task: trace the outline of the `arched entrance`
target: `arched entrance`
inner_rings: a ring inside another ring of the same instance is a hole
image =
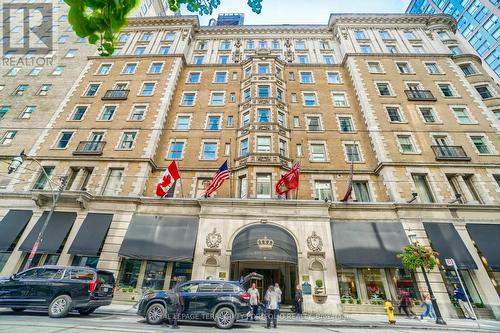
[[[264,276],[263,280],[256,282],[262,296],[267,286],[275,283],[279,283],[283,293],[282,298],[282,303],[291,303],[294,295],[294,287],[298,279],[297,266],[298,262],[297,247],[295,240],[289,232],[275,225],[264,224],[250,226],[239,232],[234,239],[232,244],[231,261],[231,278],[237,280],[246,275],[252,272],[256,272]]]

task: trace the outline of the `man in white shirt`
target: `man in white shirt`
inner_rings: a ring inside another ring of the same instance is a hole
[[[252,315],[248,317],[248,320],[253,319],[251,320],[256,321],[256,317],[258,309],[259,301],[260,295],[259,297],[259,292],[257,288],[255,283],[252,283],[251,288],[249,288],[247,292],[250,296],[250,304],[252,308]]]
[[[277,317],[278,305],[280,298],[280,294],[278,294],[275,290],[275,289],[272,285],[270,286],[269,286],[265,296],[265,300],[267,304],[267,319],[266,328],[270,328],[271,322],[273,323],[273,327],[276,328],[277,326]]]

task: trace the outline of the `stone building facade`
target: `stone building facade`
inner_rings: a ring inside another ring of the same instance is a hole
[[[56,182],[60,175],[69,179],[57,208],[58,232],[36,258],[37,263],[86,264],[115,272],[118,283],[117,299],[134,300],[146,289],[163,289],[189,278],[237,279],[254,270],[265,276],[263,284],[278,282],[283,286],[285,303],[291,301],[297,283],[306,291],[305,311],[332,314],[373,310],[384,297],[396,299],[400,289],[408,289],[416,300],[426,289],[422,274],[405,271],[395,256],[413,235],[442,254],[440,267],[428,274],[445,317],[456,317],[459,313],[453,304],[452,285],[458,279],[443,260],[453,256],[471,297],[485,316],[500,317],[498,252],[486,238],[499,229],[500,193],[499,136],[500,124],[492,111],[499,106],[498,89],[481,67],[480,59],[473,55],[454,56],[438,35],[446,32],[453,42],[456,22],[446,15],[331,15],[327,25],[248,26],[200,27],[195,15],[132,19],[120,38],[120,53],[109,58],[89,57],[84,69],[29,150]],[[25,161],[2,194],[0,228],[17,224],[17,233],[2,244],[2,275],[21,270],[39,224],[50,203],[49,181],[34,162]],[[298,161],[301,165],[300,188],[281,199],[273,191],[277,180]],[[165,199],[155,198],[155,186],[163,171],[175,159],[182,175]],[[203,198],[203,190],[219,166],[227,160],[232,174],[212,198]],[[342,203],[353,166],[352,199]],[[79,238],[89,233],[95,235],[96,244],[80,244]]]

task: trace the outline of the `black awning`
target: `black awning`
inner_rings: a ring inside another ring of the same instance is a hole
[[[486,258],[489,265],[493,271],[500,271],[500,244],[499,240],[500,232],[500,224],[469,224],[469,223],[465,225],[470,236],[475,243],[477,247]]]
[[[231,256],[231,261],[266,261],[287,262],[297,264],[298,260],[297,248],[295,240],[288,232],[281,228],[273,225],[264,224],[250,226],[239,233],[235,238],[233,242]]]
[[[69,254],[88,256],[98,256],[108,230],[113,218],[113,214],[92,213],[88,213],[81,226],[68,252]]]
[[[0,223],[0,252],[9,251],[15,241],[19,235],[24,229],[28,223],[32,216],[33,212],[30,210],[9,210]]]
[[[444,265],[445,259],[453,259],[459,269],[477,269],[477,266],[458,233],[452,223],[435,223],[425,222],[423,224],[428,237],[431,243],[432,248],[439,253],[439,259]],[[445,267],[446,268],[452,269],[452,267]]]
[[[409,242],[407,236],[401,223],[397,222],[380,222],[332,221],[331,225],[334,249],[337,264],[344,267],[371,268],[402,268],[403,266],[397,256]]]
[[[74,212],[54,212],[45,230],[42,241],[38,248],[37,253],[43,253],[48,254],[58,253],[63,241],[65,240],[76,218],[77,214]],[[49,212],[45,211],[32,229],[27,237],[21,245],[19,249],[20,251],[29,252],[34,244],[42,227],[48,213]]]
[[[120,256],[128,258],[166,261],[189,262],[193,260],[194,251],[199,221],[198,216],[164,216],[142,215],[134,215],[125,236],[119,251]]]

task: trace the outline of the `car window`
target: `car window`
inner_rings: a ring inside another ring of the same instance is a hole
[[[112,274],[110,274],[98,272],[98,279],[101,284],[114,285],[115,282],[114,277]]]
[[[71,270],[70,273],[70,279],[73,280],[90,281],[94,280],[94,276],[95,276],[93,271],[89,270],[81,269],[77,269],[79,270]]]
[[[226,292],[240,292],[240,288],[237,286],[233,284],[231,284],[227,283],[223,285],[223,291]]]
[[[52,268],[38,268],[35,276],[31,278],[38,279],[61,279],[63,275],[65,270],[64,269]]]
[[[198,292],[203,292],[207,293],[212,292],[222,291],[222,284],[216,283],[200,283],[199,285]]]
[[[22,272],[19,273],[14,276],[18,279],[30,279],[34,278],[37,274],[37,269],[29,269],[29,270]]]
[[[188,284],[181,286],[180,291],[183,292],[190,293],[194,293],[198,291],[198,283],[191,283],[189,284]]]

